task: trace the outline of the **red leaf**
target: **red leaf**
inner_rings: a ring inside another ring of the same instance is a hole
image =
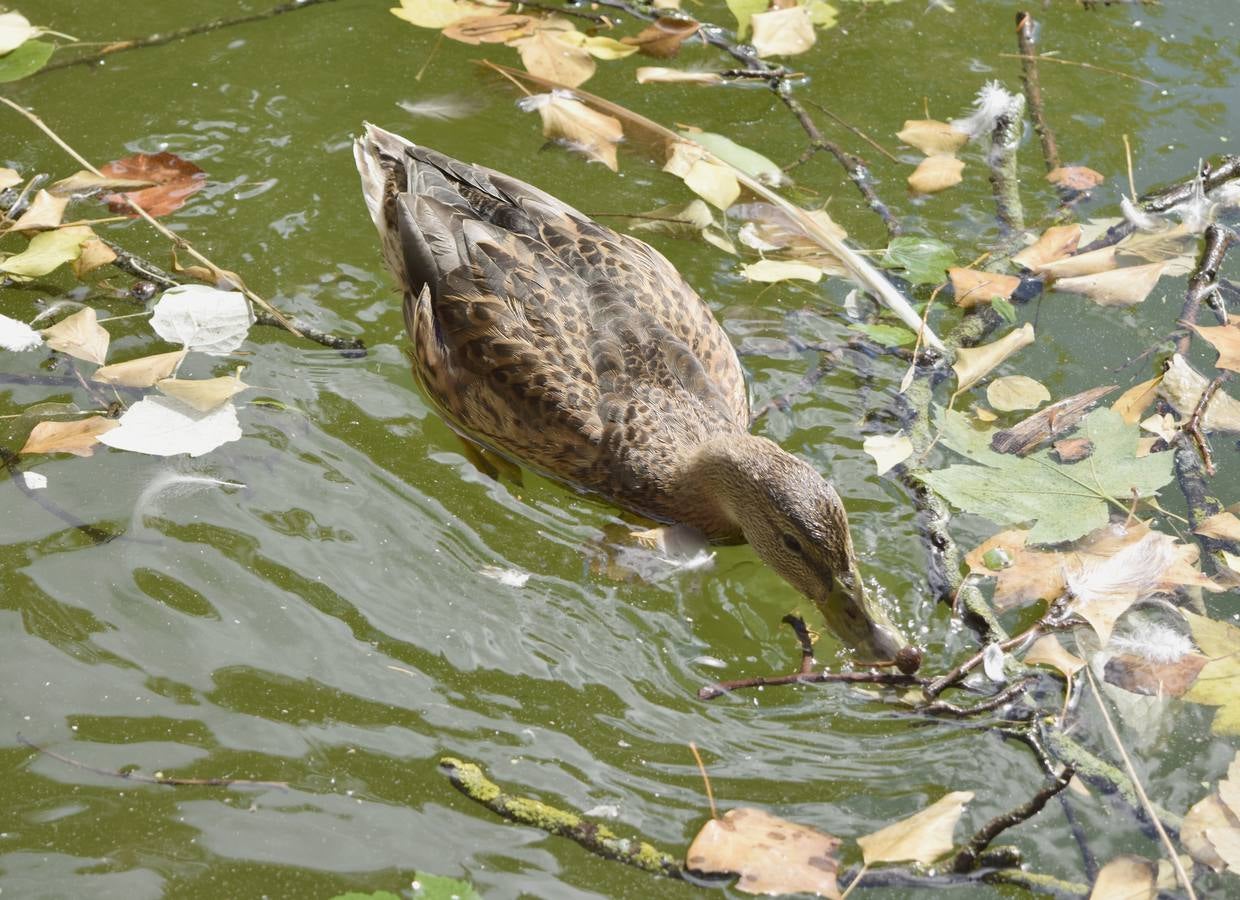
[[[139,179],[156,183],[153,187],[121,194],[108,194],[103,197],[113,212],[137,216],[123,198],[131,200],[153,217],[166,215],[181,207],[190,196],[205,186],[207,174],[192,162],[166,151],[155,154],[138,153],[104,165],[100,171],[108,177]]]

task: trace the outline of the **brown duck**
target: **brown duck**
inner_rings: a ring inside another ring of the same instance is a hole
[[[412,343],[413,371],[423,390],[454,431],[484,450],[656,521],[693,526],[715,542],[746,542],[785,579],[815,602],[834,633],[864,654],[891,658],[907,643],[861,582],[843,504],[833,487],[809,465],[766,438],[750,435],[747,390],[735,350],[709,309],[663,256],[645,243],[602,226],[561,201],[517,179],[421,147],[369,124],[354,148],[366,202],[381,237],[384,258],[404,293],[404,318]]]

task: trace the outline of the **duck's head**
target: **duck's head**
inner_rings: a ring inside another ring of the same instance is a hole
[[[746,434],[717,439],[701,446],[691,467],[700,480],[698,488],[739,531],[762,559],[791,584],[816,603],[832,632],[857,653],[871,659],[894,659],[908,643],[875,598],[866,591],[858,570],[845,509],[835,489],[814,468],[766,438]]]

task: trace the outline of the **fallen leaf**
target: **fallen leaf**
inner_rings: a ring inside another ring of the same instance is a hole
[[[987,386],[987,399],[994,409],[1004,412],[1019,410],[1033,409],[1050,400],[1050,392],[1039,382],[1024,375],[1012,375],[995,379]]]
[[[2,191],[19,184],[25,179],[14,169],[7,167],[0,167],[0,191]]]
[[[185,403],[201,412],[210,412],[250,386],[240,380],[239,373],[210,379],[184,379],[168,378],[158,381],[156,385],[161,392]]]
[[[751,26],[751,21],[753,16],[767,10],[769,5],[768,0],[726,0],[726,4],[737,20],[736,34],[738,39],[744,40]]]
[[[1240,735],[1240,630],[1232,625],[1183,610],[1182,613],[1189,623],[1195,643],[1209,659],[1189,691],[1183,695],[1183,699],[1199,704],[1218,707],[1211,728],[1212,733],[1222,735]]]
[[[1061,166],[1050,171],[1046,176],[1046,180],[1059,187],[1077,191],[1087,191],[1097,186],[1105,181],[1105,177],[1096,171],[1084,166]]]
[[[161,379],[165,379],[174,371],[186,354],[186,349],[172,352],[147,356],[120,363],[104,366],[96,370],[91,376],[92,381],[131,387],[151,387]]]
[[[911,189],[917,193],[930,194],[940,192],[954,186],[962,181],[962,173],[965,163],[953,156],[942,154],[937,154],[924,158],[907,180]]]
[[[38,277],[49,273],[64,263],[77,259],[80,254],[83,243],[95,235],[88,226],[68,226],[36,234],[30,241],[25,250],[0,261],[0,271],[26,278]]]
[[[912,455],[915,450],[908,436],[902,433],[867,436],[863,443],[863,450],[874,459],[877,465],[877,474],[882,475]]]
[[[1157,391],[1180,415],[1187,417],[1192,414],[1209,382],[1178,354],[1174,354],[1168,362]],[[1240,402],[1220,388],[1214,394],[1207,408],[1202,423],[1206,431],[1220,431],[1240,433]]]
[[[970,791],[958,791],[949,793],[924,810],[871,834],[857,838],[866,865],[883,862],[915,861],[927,866],[952,849],[954,845],[953,832],[965,806],[975,795]]]
[[[823,274],[821,269],[805,263],[783,260],[764,259],[754,263],[742,266],[741,273],[748,281],[773,283],[791,279],[808,281],[814,283],[820,280]]]
[[[975,384],[1017,351],[1033,343],[1035,338],[1032,324],[1026,323],[998,340],[976,347],[959,349],[952,367],[958,377],[957,393],[962,392]]]
[[[661,67],[639,67],[634,74],[639,84],[654,83],[681,83],[716,84],[724,82],[722,76],[716,72],[683,70]]]
[[[715,223],[714,215],[707,204],[698,198],[685,205],[669,205],[635,216],[630,229],[636,231],[642,231],[679,236],[695,235]]]
[[[617,145],[623,138],[623,128],[617,119],[596,111],[578,100],[568,91],[556,90],[551,93],[531,95],[519,101],[520,108],[526,111],[537,110],[542,120],[544,137],[563,141],[592,160],[601,162],[613,171],[618,171]]]
[[[165,340],[213,355],[226,355],[238,349],[244,341],[255,318],[246,299],[240,292],[222,290],[202,285],[182,285],[166,290],[153,307],[151,324],[156,333]]]
[[[43,338],[38,332],[25,323],[0,314],[0,349],[16,352],[22,352],[36,349],[43,345]]]
[[[891,240],[879,262],[882,267],[900,270],[903,277],[913,284],[940,284],[944,279],[947,271],[956,261],[955,253],[951,246],[937,239],[914,236],[901,236]]]
[[[100,365],[104,363],[110,339],[108,332],[98,324],[95,310],[91,307],[86,307],[67,317],[49,328],[42,330],[42,334],[48,346],[55,350],[65,353],[76,358]]]
[[[711,874],[738,874],[736,889],[749,894],[775,894],[808,893],[830,898],[840,898],[836,877],[838,862],[835,855],[840,843],[838,838],[753,808],[741,808],[728,811],[722,818],[709,820],[694,839],[686,855],[687,866],[690,870]]]
[[[1066,650],[1055,635],[1043,635],[1033,644],[1025,655],[1023,661],[1027,665],[1048,665],[1058,670],[1070,681],[1081,668],[1085,665],[1084,661]]]
[[[1154,900],[1156,893],[1157,865],[1155,861],[1132,855],[1121,855],[1107,863],[1099,872],[1088,900]]]
[[[588,51],[560,38],[564,33],[576,31],[570,23],[554,17],[546,20],[530,35],[513,42],[527,71],[568,87],[576,87],[588,80],[596,70],[596,63]]]
[[[28,40],[20,46],[6,55],[0,56],[0,83],[20,80],[42,69],[54,52],[55,46],[47,41]]]
[[[26,17],[17,11],[11,11],[0,14],[0,55],[8,54],[30,39],[39,35],[44,30],[32,25]]]
[[[920,150],[928,156],[944,155],[951,156],[968,142],[970,136],[966,133],[957,130],[947,123],[934,120],[906,120],[901,131],[896,135],[901,141]]]
[[[622,38],[622,43],[630,45],[644,54],[656,58],[671,58],[678,54],[681,44],[698,33],[701,24],[691,19],[671,16],[661,16],[636,35]]]
[[[1065,256],[1035,267],[1037,273],[1047,279],[1069,278],[1101,273],[1115,269],[1119,263],[1119,252],[1113,245],[1091,251]]]
[[[986,407],[975,405],[973,411],[977,419],[985,423],[990,423],[995,421],[999,418],[996,413]]]
[[[61,224],[65,210],[69,201],[67,197],[57,197],[45,190],[39,190],[27,208],[12,225],[8,230],[19,232],[54,229]]]
[[[737,143],[724,135],[694,129],[680,131],[682,136],[704,147],[717,158],[765,184],[777,186],[786,183],[787,179],[779,166],[767,157]]]
[[[85,170],[79,170],[78,172],[49,186],[48,191],[57,197],[69,197],[75,194],[99,190],[122,191],[132,191],[154,186],[154,182],[142,179],[108,177]]]
[[[1240,324],[1229,321],[1228,325],[1213,327],[1203,327],[1192,324],[1193,330],[1217,350],[1219,355],[1215,363],[1217,368],[1233,371],[1240,371]]]
[[[1096,274],[1057,279],[1054,283],[1054,291],[1080,294],[1103,306],[1129,306],[1144,302],[1166,270],[1165,261],[1136,266],[1130,266]]]
[[[1031,245],[1013,256],[1011,261],[1022,268],[1029,270],[1038,270],[1050,263],[1066,257],[1075,252],[1081,237],[1081,226],[1076,223],[1069,225],[1053,226],[1049,228]]]
[[[491,15],[506,11],[509,5],[507,2],[486,2],[486,0],[400,0],[400,6],[389,10],[393,15],[419,27],[443,29],[463,19]]]
[[[68,453],[86,458],[93,454],[93,446],[98,443],[99,435],[117,427],[117,420],[96,416],[69,422],[46,421],[36,424],[19,454]]]
[[[119,427],[100,436],[100,441],[114,448],[159,456],[186,454],[197,457],[242,436],[235,408],[229,403],[209,412],[203,413],[177,400],[170,398],[147,396],[129,408],[119,419]]]
[[[1240,518],[1228,511],[1223,511],[1204,520],[1194,529],[1194,533],[1222,540],[1235,541],[1240,542]]]
[[[1107,660],[1103,676],[1107,682],[1131,693],[1160,697],[1181,697],[1197,678],[1201,669],[1208,661],[1206,657],[1193,653],[1188,653],[1175,660],[1150,659],[1143,655],[1128,653],[1116,653]]]
[[[995,297],[1009,299],[1014,291],[1020,286],[1020,279],[1012,276],[960,267],[948,268],[948,276],[951,282],[957,307],[971,308],[981,303],[988,303]]]
[[[183,206],[190,196],[206,186],[206,173],[195,164],[170,152],[165,151],[154,154],[138,153],[103,165],[99,170],[104,176],[153,182],[155,186],[141,190],[116,194],[108,194],[103,197],[113,212],[137,216],[128,203],[134,203],[153,217],[167,215]]]
[[[822,243],[807,236],[803,221],[795,220],[780,208],[768,203],[756,202],[735,205],[728,210],[728,218],[747,220],[738,230],[737,236],[743,244],[764,253],[777,251],[786,256],[819,268],[826,274],[845,276],[847,271],[839,259],[824,248]],[[842,240],[847,236],[845,231],[822,210],[805,210],[804,218],[811,221],[823,232]]]
[[[670,149],[668,160],[662,170],[682,178],[687,186],[708,202],[720,209],[727,209],[740,195],[740,186],[731,167],[714,159],[703,147],[689,141],[676,141]]]
[[[1188,810],[1182,822],[1180,831],[1181,843],[1192,858],[1219,873],[1230,866],[1218,853],[1207,835],[1212,833],[1217,836],[1220,829],[1240,829],[1240,818],[1214,792],[1208,795]]]
[[[506,43],[527,35],[533,30],[536,20],[530,16],[517,14],[506,15],[472,16],[456,20],[442,30],[443,37],[472,45],[478,45],[486,43]]]
[[[561,31],[558,36],[560,40],[583,49],[592,56],[598,59],[611,60],[621,59],[638,52],[638,48],[606,36],[589,36],[577,31]]]
[[[91,237],[82,243],[78,258],[72,261],[71,266],[76,277],[80,279],[92,272],[117,260],[117,255],[108,244],[96,237]]]
[[[752,44],[761,58],[780,55],[795,55],[807,51],[817,40],[810,11],[803,6],[793,6],[782,9],[774,9],[754,14],[750,17],[750,24],[753,30]]]
[[[1158,395],[1158,388],[1161,383],[1163,375],[1154,378],[1136,385],[1123,393],[1116,401],[1111,408],[1120,414],[1128,424],[1139,424],[1145,411]]]

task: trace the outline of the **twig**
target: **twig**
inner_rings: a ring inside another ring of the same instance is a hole
[[[713,793],[712,786],[704,764],[695,742],[690,741],[689,746],[702,778],[706,791],[712,819],[718,819],[718,815]]]
[[[1239,240],[1233,229],[1213,223],[1205,229],[1203,249],[1189,281],[1179,321],[1187,329],[1177,340],[1177,352],[1183,355],[1188,352],[1192,334],[1192,327],[1197,320],[1202,301],[1209,303],[1217,289],[1219,272],[1229,249]],[[1228,323],[1224,310],[1221,319],[1223,324]],[[1214,305],[1215,313],[1221,312],[1221,305]]]
[[[1119,754],[1140,802],[1168,853],[1169,859],[1178,879],[1190,900],[1196,900],[1196,895],[1191,882],[1181,863],[1178,850],[1172,843],[1148,797],[1115,727],[1101,695],[1097,682],[1089,666],[1085,666],[1085,673],[1093,689],[1092,693],[1103,718],[1104,723],[1116,749]]]
[[[1045,164],[1049,172],[1061,166],[1055,135],[1046,119],[1044,102],[1041,91],[1036,52],[1036,26],[1033,18],[1027,11],[1016,12],[1017,37],[1021,60],[1024,89],[1035,128],[1040,140]]]
[[[609,828],[589,821],[577,814],[565,811],[536,800],[505,793],[498,785],[488,779],[478,765],[449,757],[440,759],[440,768],[460,792],[504,818],[545,831],[550,834],[569,838],[596,855],[630,865],[652,874],[676,878],[684,878],[684,870],[674,857],[644,841],[622,838]]]
[[[1156,88],[1161,87],[1158,83],[1117,70],[1088,63],[1069,60],[1047,54],[1040,54],[1035,58],[1039,61],[1066,65],[1088,69],[1136,81]],[[1022,58],[1024,54],[999,53],[1000,58]]]
[[[816,672],[804,673],[800,672],[779,676],[758,676],[751,678],[720,682],[698,689],[698,699],[711,700],[730,692],[743,689],[798,684],[845,683],[854,684],[871,684],[887,686],[925,686],[927,679],[902,673],[861,672]]]
[[[996,837],[1004,831],[1031,818],[1042,810],[1050,799],[1066,788],[1075,773],[1074,767],[1067,765],[1053,780],[1024,804],[991,820],[974,834],[967,843],[955,856],[949,866],[954,872],[965,872],[973,870],[977,865],[978,858]]]
[[[1217,474],[1210,445],[1202,427],[1208,406],[1218,390],[1233,375],[1229,370],[1217,375],[1204,389],[1190,417],[1180,429],[1190,436],[1200,455],[1207,477]]]
[[[1028,676],[1018,680],[1003,690],[986,700],[973,705],[965,706],[941,700],[936,700],[918,707],[917,712],[928,714],[941,714],[960,718],[964,718],[995,710],[1007,704],[1023,693],[1036,677]]]
[[[945,674],[933,680],[924,692],[927,699],[933,699],[949,687],[959,682],[978,665],[983,662],[986,650],[984,648]],[[1019,634],[998,643],[999,649],[1005,652],[1035,640],[1050,630],[1044,618]]]
[[[120,194],[129,207],[176,246],[183,249],[206,266],[218,277],[224,277],[223,271],[209,259],[198,251],[183,238],[177,235],[152,216],[127,194]],[[4,97],[0,97],[0,102],[22,115],[35,125],[77,162],[93,174],[103,177],[101,172],[62,139],[39,117],[23,107]],[[296,335],[300,334],[283,315],[263,298],[247,287],[243,286],[245,295],[280,322],[287,330]]]

